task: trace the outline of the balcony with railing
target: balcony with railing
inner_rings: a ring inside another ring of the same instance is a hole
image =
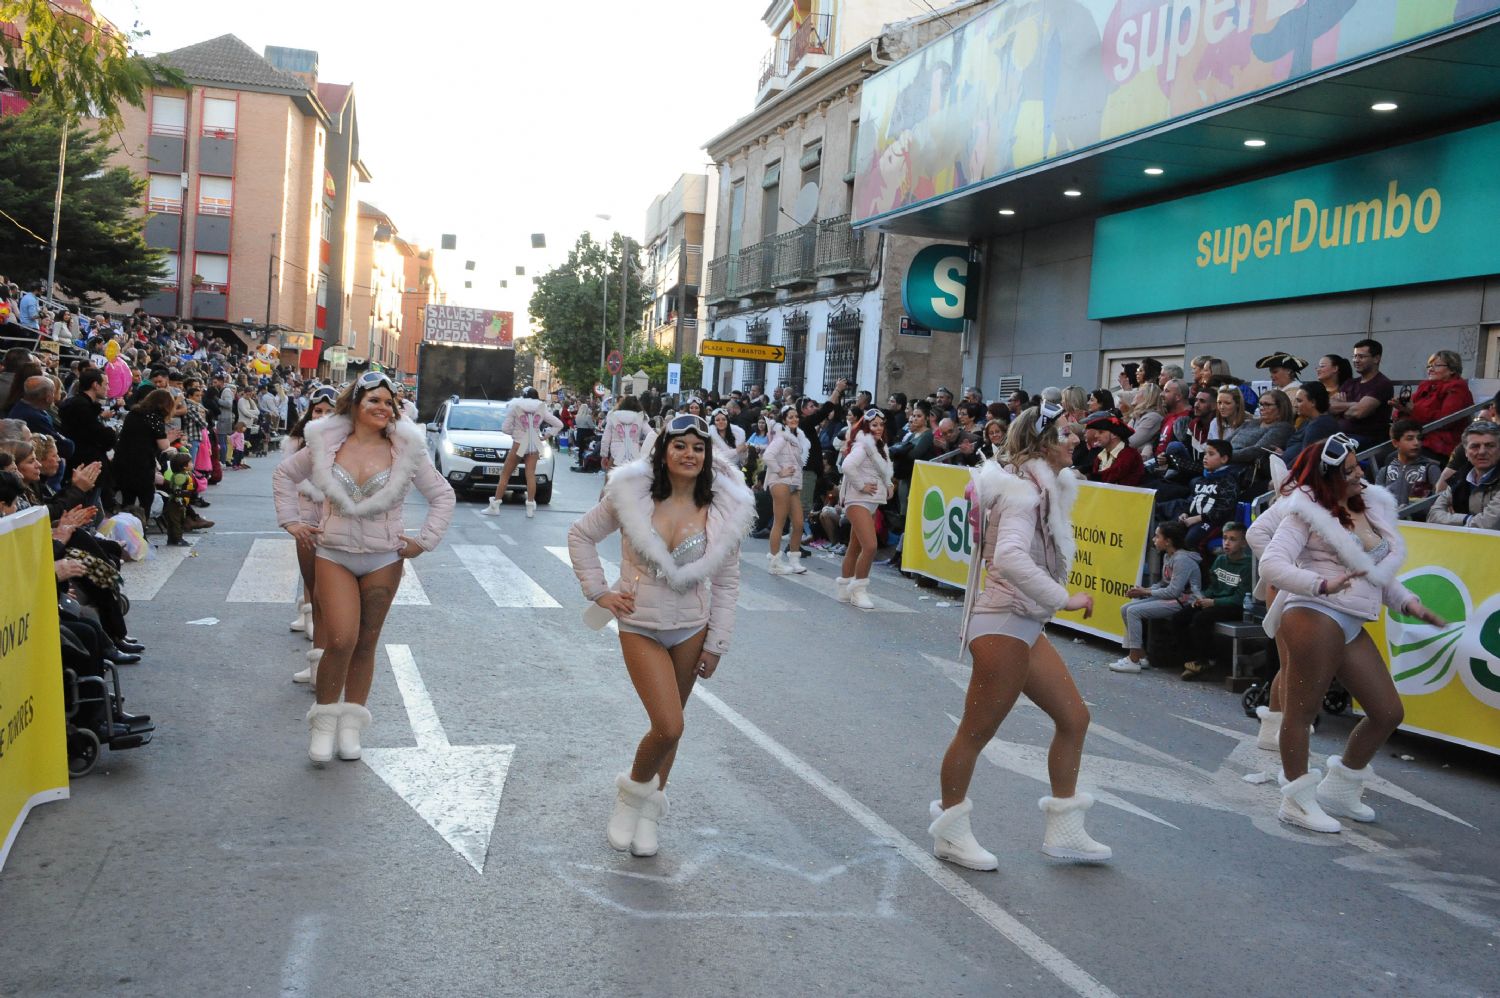
[[[818,227],[815,222],[778,235],[769,240],[772,246],[773,269],[770,282],[773,287],[786,288],[815,282],[814,264]]]
[[[148,201],[148,211],[153,213],[172,214],[182,214],[182,202],[180,198],[172,198],[160,196],[149,196]]]
[[[710,260],[706,269],[706,278],[704,291],[706,300],[710,303],[718,303],[728,300],[730,296],[729,291],[730,257],[726,255]]]
[[[815,265],[815,273],[821,277],[844,275],[867,270],[869,265],[865,256],[865,242],[863,234],[853,228],[848,214],[818,222]]]
[[[755,101],[757,105],[772,95],[786,89],[787,84],[789,45],[788,40],[778,39],[773,44],[772,48],[762,60]]]
[[[805,75],[820,68],[831,60],[833,18],[832,14],[813,14],[806,17],[798,27],[790,42],[787,63],[787,73],[788,85]]]
[[[770,290],[775,264],[774,251],[775,247],[774,240],[766,240],[740,250],[736,257],[735,278],[733,292],[736,296],[745,296]]]

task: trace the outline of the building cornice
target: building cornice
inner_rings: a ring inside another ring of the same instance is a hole
[[[836,98],[846,92],[857,88],[863,78],[881,67],[871,56],[871,46],[867,44],[855,49],[810,75],[793,87],[762,104],[751,113],[709,140],[704,147],[716,164],[721,164],[738,149],[748,146],[781,128],[793,124],[799,116],[816,110],[819,104]]]

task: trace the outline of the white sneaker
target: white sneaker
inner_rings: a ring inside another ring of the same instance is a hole
[[[1364,784],[1373,774],[1369,766],[1356,770],[1345,766],[1340,756],[1329,756],[1327,774],[1316,790],[1316,800],[1328,814],[1346,817],[1359,822],[1373,822],[1376,818],[1376,812],[1361,800]]]
[[[1307,773],[1281,787],[1282,802],[1276,815],[1281,822],[1321,833],[1338,833],[1343,830],[1342,825],[1323,810],[1317,799],[1317,786],[1323,775],[1316,769],[1310,769]]]
[[[313,763],[320,765],[333,759],[336,734],[343,704],[314,704],[306,714],[310,735],[308,754]]]
[[[970,823],[972,801],[967,798],[959,804],[947,809],[942,808],[941,800],[930,802],[929,813],[933,820],[929,827],[929,833],[934,837],[934,854],[937,858],[970,869],[981,871],[993,871],[998,869],[998,860],[996,856],[983,848],[973,836]]]
[[[835,596],[837,601],[843,603],[849,603],[851,598],[850,593],[850,586],[854,579],[839,576],[836,580],[836,589]]]
[[[493,516],[500,515],[501,509],[501,500],[498,498],[491,498],[486,508],[480,511],[480,515]]]
[[[360,737],[362,732],[371,722],[371,715],[364,705],[353,703],[344,703],[339,705],[342,709],[337,720],[336,736],[338,757],[342,760],[349,761],[359,760],[361,753]]]
[[[790,574],[804,574],[808,571],[807,567],[803,564],[803,560],[799,551],[794,550],[783,554],[782,557],[787,568]]]
[[[295,683],[315,684],[318,664],[323,654],[323,650],[314,648],[307,652],[308,667],[303,670],[294,674],[291,680]]]
[[[663,790],[654,788],[652,792],[640,806],[639,817],[629,848],[630,853],[637,857],[650,857],[656,855],[659,849],[658,823],[669,814],[669,802]]]
[[[1126,655],[1108,665],[1108,668],[1112,671],[1120,673],[1139,673],[1146,666],[1146,662],[1144,658],[1138,661],[1133,661]]]
[[[768,572],[772,575],[784,575],[793,574],[793,570],[786,560],[784,555],[778,554],[769,556]]]
[[[537,507],[537,503],[532,500],[527,500],[525,504],[525,514],[528,519],[534,517]]]
[[[1042,852],[1050,857],[1086,862],[1103,862],[1112,858],[1112,849],[1090,838],[1085,828],[1085,815],[1094,802],[1092,794],[1076,792],[1069,798],[1044,797],[1039,800],[1039,806],[1047,817]]]

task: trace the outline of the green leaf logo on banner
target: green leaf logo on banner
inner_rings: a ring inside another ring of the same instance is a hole
[[[941,489],[932,486],[924,495],[922,502],[922,536],[924,549],[929,559],[937,559],[943,555],[944,547],[945,517],[947,505]]]
[[[1429,565],[1403,579],[1404,583],[1427,606],[1448,622],[1447,627],[1437,628],[1393,610],[1388,615],[1386,634],[1392,677],[1400,693],[1407,696],[1433,693],[1445,686],[1462,667],[1463,650],[1460,646],[1470,609],[1468,592],[1462,581],[1446,570]]]

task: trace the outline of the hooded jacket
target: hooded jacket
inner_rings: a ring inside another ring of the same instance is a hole
[[[1148,590],[1148,594],[1141,599],[1152,600],[1169,600],[1185,605],[1201,595],[1201,555],[1194,550],[1182,549],[1176,551],[1167,559],[1163,569],[1162,581]]]
[[[541,451],[544,437],[556,434],[562,429],[563,423],[546,408],[545,402],[540,399],[516,398],[507,403],[506,414],[502,427],[502,432],[512,437],[513,445],[522,457]],[[550,426],[551,433],[546,432]]]
[[[648,461],[637,461],[614,469],[605,484],[602,501],[570,528],[568,538],[569,556],[585,597],[592,601],[613,590],[634,593],[635,611],[621,620],[649,630],[708,627],[704,650],[720,655],[727,653],[733,632],[740,574],[739,559],[740,543],[752,526],[756,510],[750,489],[720,466],[716,471],[706,527],[707,541],[702,558],[679,567],[651,523],[656,504],[650,495],[654,469]],[[613,588],[607,585],[596,546],[616,529],[622,533],[620,579]]]
[[[278,465],[273,473],[273,493],[279,526],[301,522],[298,485],[308,479],[324,494],[319,546],[356,553],[400,551],[404,543],[402,503],[414,483],[428,501],[428,513],[415,542],[425,550],[434,550],[448,528],[455,504],[454,491],[434,468],[426,453],[424,433],[406,419],[391,423],[389,438],[393,454],[390,478],[376,493],[356,503],[332,475],[336,454],[354,430],[349,416],[331,415],[308,423],[305,429],[305,447]]]
[[[871,433],[859,433],[854,445],[843,458],[841,471],[840,502],[846,504],[851,501],[885,503],[891,495],[893,478],[893,464],[890,458],[881,454]],[[872,494],[865,492],[866,487],[872,484],[876,485],[876,491]]]
[[[298,518],[302,522],[315,526],[321,523],[325,495],[310,478],[306,478],[296,484]],[[304,442],[288,434],[282,438],[281,449],[284,461],[288,459],[304,448]]]
[[[787,485],[800,490],[802,480],[802,472],[812,448],[805,435],[800,430],[792,430],[777,422],[773,422],[769,424],[770,441],[762,457],[766,467],[765,485],[767,489],[774,485]]]
[[[1009,612],[1037,621],[1048,621],[1070,598],[1065,586],[1076,549],[1070,513],[1077,499],[1079,478],[1070,467],[1058,473],[1040,459],[1034,459],[1013,470],[988,461],[977,474],[977,507],[982,510],[982,542],[976,546],[967,593],[962,638],[965,650],[970,617],[974,612]],[[978,575],[981,560],[985,567],[984,588],[980,592]]]
[[[1401,611],[1416,597],[1396,579],[1405,559],[1405,545],[1399,529],[1394,498],[1384,489],[1366,484],[1363,493],[1368,524],[1390,548],[1384,558],[1376,562],[1353,534],[1303,488],[1277,500],[1261,521],[1275,511],[1277,518],[1270,525],[1274,530],[1261,555],[1260,572],[1265,581],[1279,591],[1264,621],[1267,634],[1275,637],[1286,602],[1293,596],[1312,599],[1335,610],[1367,620],[1378,619],[1382,604]],[[1365,572],[1340,593],[1318,595],[1319,581],[1333,580],[1349,571]],[[1265,537],[1263,528],[1257,539]]]
[[[633,461],[642,454],[641,446],[647,425],[643,412],[614,409],[607,416],[601,444],[601,455],[608,458],[613,468]]]

